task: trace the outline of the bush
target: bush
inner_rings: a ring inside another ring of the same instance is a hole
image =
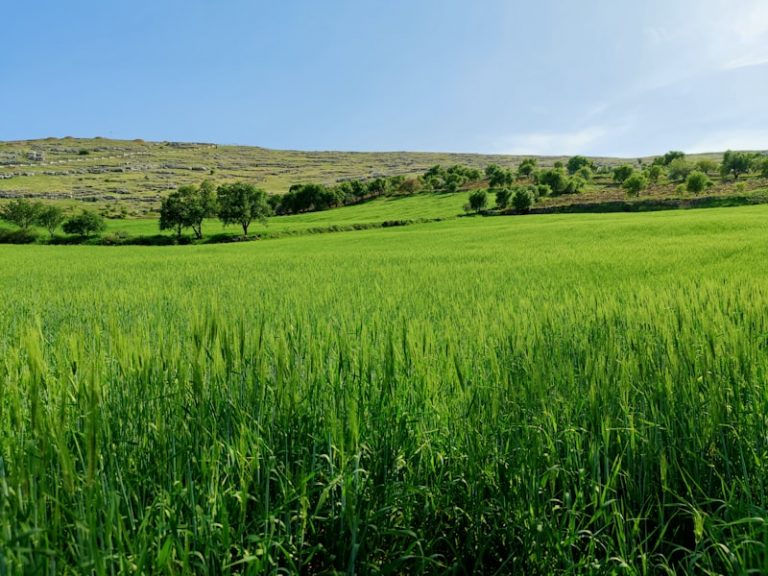
[[[475,212],[479,212],[487,207],[487,198],[488,196],[486,190],[480,189],[471,193],[469,197],[469,206],[471,210]]]
[[[622,186],[629,194],[636,196],[647,187],[648,183],[646,177],[639,173],[635,173],[623,181]]]
[[[634,172],[634,168],[629,164],[625,164],[615,168],[613,172],[613,179],[615,183],[619,184],[623,184],[626,180],[632,176]]]
[[[693,168],[691,164],[683,158],[676,158],[669,163],[668,170],[668,174],[671,180],[681,181],[685,180],[692,170]]]
[[[700,171],[693,171],[688,176],[686,180],[686,188],[688,192],[696,193],[697,194],[701,192],[707,187],[711,185],[712,183],[708,176],[704,173]]]
[[[530,209],[534,202],[534,194],[527,188],[518,188],[515,192],[512,200],[515,210],[519,213],[527,213]]]
[[[65,233],[85,237],[102,232],[106,229],[106,225],[102,216],[92,211],[84,210],[81,213],[68,219],[64,222],[63,229]]]
[[[42,202],[31,202],[25,199],[17,199],[9,202],[0,210],[0,218],[16,225],[20,228],[25,230],[35,223],[43,208]]]
[[[501,188],[496,191],[495,196],[496,204],[496,208],[503,209],[507,207],[512,197],[512,191],[508,188]]]

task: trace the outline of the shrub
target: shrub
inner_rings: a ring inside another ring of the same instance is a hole
[[[636,196],[647,187],[648,182],[645,176],[640,173],[635,173],[623,181],[622,186],[627,192],[629,194]]]
[[[688,176],[686,180],[686,187],[687,191],[697,194],[703,191],[708,186],[712,184],[708,176],[704,173],[700,171],[693,171]]]
[[[471,193],[469,197],[469,205],[471,210],[475,212],[479,212],[487,207],[487,198],[488,196],[486,190],[480,189]]]
[[[102,232],[106,229],[106,225],[102,216],[92,211],[84,210],[79,214],[71,217],[64,222],[63,229],[65,233],[85,237]]]
[[[615,183],[619,184],[623,184],[623,182],[632,176],[634,172],[634,168],[629,164],[625,164],[615,168],[613,172],[613,179]]]
[[[0,218],[16,225],[20,228],[25,230],[35,223],[39,215],[43,209],[43,205],[39,202],[31,202],[25,199],[17,199],[9,202],[0,210]]]
[[[669,163],[668,168],[668,174],[671,180],[680,181],[685,180],[692,170],[692,165],[683,158],[676,158]]]
[[[527,188],[518,188],[515,192],[512,201],[515,210],[520,213],[527,213],[530,209],[534,202],[534,197],[531,191]]]
[[[499,210],[507,207],[512,196],[512,191],[508,188],[502,188],[497,190],[495,194],[496,206]]]

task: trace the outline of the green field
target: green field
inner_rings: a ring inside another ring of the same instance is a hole
[[[544,574],[765,573],[768,569],[768,387],[768,207],[750,207],[641,214],[563,215],[462,219],[398,228],[284,238],[257,243],[167,247],[0,246],[0,572],[81,574],[152,573]]]

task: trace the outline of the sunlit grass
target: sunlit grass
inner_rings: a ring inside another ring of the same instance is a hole
[[[460,219],[405,228],[290,238],[248,244],[159,248],[58,246],[0,247],[0,572],[15,573],[489,573],[760,573],[768,567],[765,482],[768,457],[768,208],[753,208],[637,214]]]

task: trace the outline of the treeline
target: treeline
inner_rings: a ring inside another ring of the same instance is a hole
[[[337,207],[357,204],[383,196],[398,195],[408,195],[424,192],[436,192],[455,193],[466,185],[481,181],[483,177],[483,172],[475,168],[459,165],[444,167],[437,165],[428,169],[424,174],[412,177],[408,177],[401,175],[343,181],[331,186],[315,183],[294,184],[286,194],[270,196],[270,203],[275,214],[282,215],[326,210]]]
[[[202,226],[206,218],[218,217],[224,225],[235,224],[242,228],[244,236],[247,236],[249,227],[253,221],[265,221],[273,212],[267,192],[251,184],[240,182],[224,184],[217,187],[209,180],[205,180],[199,186],[187,185],[179,187],[162,200],[160,211],[160,230],[174,230],[180,238],[184,228],[192,228],[196,238],[201,239],[203,235]]]
[[[16,199],[9,202],[0,209],[0,218],[17,226],[24,233],[28,233],[32,226],[38,226],[47,230],[52,237],[60,226],[66,234],[84,237],[103,232],[106,228],[104,218],[96,212],[85,210],[68,217],[60,207],[40,202],[33,202],[26,199]]]
[[[628,194],[636,196],[651,185],[667,183],[676,184],[675,192],[689,192],[697,194],[715,184],[713,178],[719,176],[722,182],[737,182],[740,176],[754,174],[768,178],[768,157],[762,154],[750,152],[737,152],[729,150],[724,153],[722,163],[705,157],[694,161],[688,159],[683,151],[671,151],[654,159],[648,166],[641,163],[637,168],[630,164],[623,164],[612,170],[613,183],[625,189]]]

